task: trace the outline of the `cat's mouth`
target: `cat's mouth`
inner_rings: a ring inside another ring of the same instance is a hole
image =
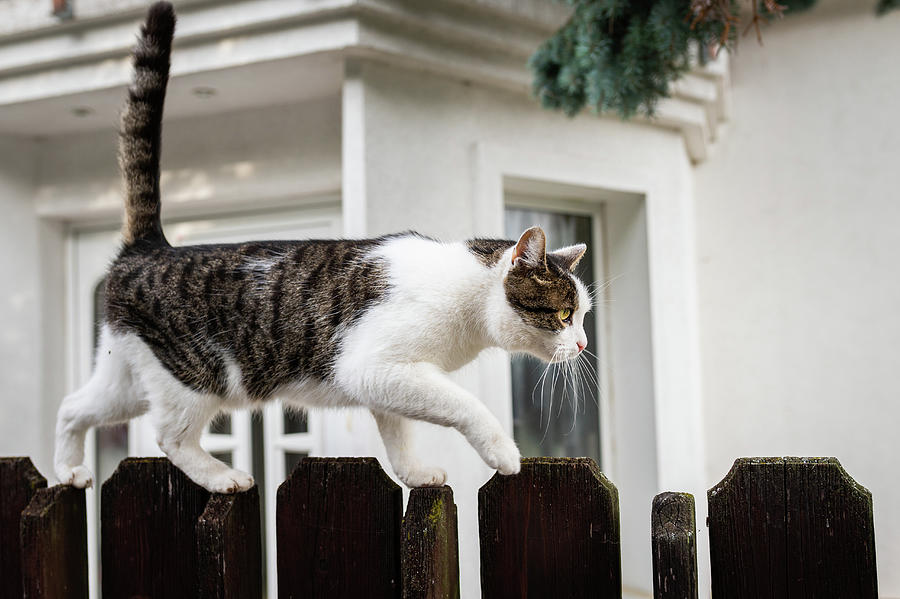
[[[558,346],[553,349],[552,353],[549,357],[545,357],[546,361],[551,364],[557,364],[570,361],[576,358],[580,353],[577,348],[570,348],[567,346]]]

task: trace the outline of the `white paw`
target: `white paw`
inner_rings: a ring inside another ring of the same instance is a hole
[[[227,469],[212,476],[202,486],[212,493],[232,494],[250,489],[254,484],[254,480],[252,476],[239,470],[231,469]]]
[[[70,485],[76,488],[82,489],[92,487],[93,483],[93,477],[90,471],[83,465],[72,466],[62,465],[57,465],[55,469],[58,478],[61,484],[66,485]]]
[[[514,441],[505,434],[501,433],[495,435],[482,451],[482,456],[486,463],[503,475],[519,474],[521,467],[521,455]]]
[[[411,488],[421,487],[438,486],[444,485],[447,479],[447,474],[444,469],[437,467],[418,466],[405,472],[397,473],[402,482]]]

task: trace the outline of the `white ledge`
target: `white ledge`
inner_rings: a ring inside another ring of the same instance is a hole
[[[547,0],[433,0],[415,10],[403,0],[256,0],[252,2],[214,2],[195,0],[181,3],[172,72],[173,80],[198,74],[301,57],[332,55],[339,61],[349,57],[380,62],[530,95],[532,75],[527,66],[528,57],[567,17],[566,9]],[[0,132],[3,132],[3,108],[69,97],[82,99],[125,86],[130,78],[129,53],[141,14],[124,1],[127,11],[36,31],[0,36]],[[681,131],[689,157],[696,163],[705,159],[721,122],[730,114],[727,55],[723,52],[719,58],[694,70],[671,86],[671,97],[660,102],[657,118],[643,122]]]

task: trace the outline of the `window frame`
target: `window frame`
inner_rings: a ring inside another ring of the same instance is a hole
[[[605,246],[604,207],[602,203],[586,201],[575,198],[565,198],[534,194],[523,191],[506,190],[504,194],[504,210],[511,208],[585,216],[591,219],[591,231],[594,247],[587,249],[595,255],[593,278],[600,284],[592,308],[594,312],[595,326],[594,336],[598,344],[594,352],[600,359],[592,359],[597,376],[596,398],[599,404],[598,424],[599,430],[601,463],[597,465],[602,467],[613,450],[611,432],[608,427],[611,396],[607,393],[611,386],[610,361],[604,357],[609,355],[609,319],[604,290],[608,275]],[[510,385],[510,407],[513,401]]]

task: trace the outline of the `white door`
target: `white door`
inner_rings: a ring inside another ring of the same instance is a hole
[[[273,402],[264,409],[261,420],[245,410],[217,419],[202,439],[203,446],[217,457],[244,471],[251,472],[257,480],[264,503],[268,596],[275,596],[275,501],[277,488],[289,471],[303,456],[321,454],[322,427],[316,414],[308,418],[285,413],[279,402]],[[106,268],[119,249],[119,230],[76,230],[71,238],[69,318],[72,325],[70,349],[70,390],[79,387],[90,377],[97,329],[102,314],[102,295]],[[238,242],[249,240],[332,238],[340,236],[340,209],[336,199],[328,199],[320,207],[273,211],[248,215],[195,218],[164,225],[167,237],[173,245]],[[97,490],[124,457],[162,455],[155,441],[155,434],[145,415],[124,425],[104,428],[89,433],[86,445],[86,462],[95,474],[95,489],[87,492],[88,524],[89,576],[92,599],[99,599],[99,511]]]

